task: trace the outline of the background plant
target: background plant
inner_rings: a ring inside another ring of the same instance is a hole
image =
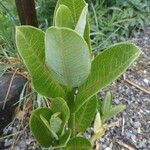
[[[115,43],[121,41],[125,41],[130,38],[132,37],[136,37],[139,30],[144,30],[144,27],[150,25],[150,1],[148,0],[125,0],[127,1],[119,0],[111,0],[113,1],[107,0],[96,0],[94,1],[90,1],[91,3],[90,7],[91,29],[91,36],[93,40],[92,41],[94,50],[99,50],[104,48],[113,43]]]

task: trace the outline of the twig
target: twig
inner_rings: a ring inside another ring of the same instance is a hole
[[[3,108],[1,109],[4,109],[6,104],[7,100],[11,87],[11,86],[13,82],[14,77],[18,69],[16,69],[11,78],[9,86],[4,100]]]
[[[116,138],[115,142],[124,147],[128,149],[129,150],[138,150],[134,148],[129,145],[128,145],[122,141],[117,139]]]
[[[120,120],[122,119],[119,119],[115,122],[110,123],[112,124],[108,124],[104,125],[105,130],[106,129],[115,127],[119,127],[120,125]]]
[[[139,89],[144,92],[150,95],[150,91],[146,90],[145,88],[138,85],[132,81],[131,81],[128,79],[127,79],[125,75],[123,76],[124,80],[125,81],[131,85],[137,88],[138,89]]]
[[[122,135],[124,135],[124,129],[125,119],[123,115],[122,122]]]
[[[20,138],[27,128],[28,127],[28,123],[24,128],[24,129],[20,131],[20,133],[15,139],[15,136],[11,147],[10,150],[14,150],[14,147],[16,143]]]

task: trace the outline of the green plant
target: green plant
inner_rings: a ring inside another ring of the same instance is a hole
[[[93,48],[95,50],[102,50],[111,44],[113,44],[119,42],[128,40],[129,38],[136,37],[139,32],[139,31],[144,30],[145,27],[150,25],[150,1],[148,0],[125,0],[127,1],[121,0],[111,0],[113,1],[107,0],[96,0],[95,2],[91,1],[90,9],[90,13],[91,21],[90,20],[91,28],[91,32]]]
[[[108,94],[105,101],[102,105],[102,109],[98,110],[103,114],[97,113],[95,120],[94,129],[96,138],[92,137],[90,141],[83,137],[79,136],[79,132],[84,132],[90,125],[98,109],[98,99],[96,95],[98,91],[104,88],[121,75],[140,54],[140,50],[132,43],[121,43],[111,46],[94,58],[92,54],[89,33],[89,26],[87,14],[88,14],[88,7],[84,0],[75,0],[71,1],[65,0],[58,0],[54,14],[53,26],[49,28],[45,32],[30,26],[21,26],[16,28],[16,43],[20,54],[31,76],[34,89],[40,94],[47,98],[49,101],[48,107],[39,108],[33,111],[30,120],[30,127],[34,136],[42,147],[53,149],[76,150],[91,150],[95,140],[101,136],[99,129],[103,132],[102,128],[98,126],[103,123],[107,119],[118,112],[122,107],[118,110],[117,107],[111,107],[111,96]],[[107,112],[106,107],[111,108]]]

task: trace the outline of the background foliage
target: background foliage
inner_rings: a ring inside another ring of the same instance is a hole
[[[150,0],[125,0],[127,1],[121,0],[87,0],[89,3],[90,14],[91,33],[92,45],[94,51],[98,51],[103,49],[113,43],[124,41],[132,37],[136,37],[138,32],[139,31],[144,30],[144,27],[150,25]],[[15,48],[14,43],[14,26],[19,24],[18,16],[17,15],[16,8],[13,0],[1,0],[0,3],[0,44],[3,45],[3,49],[10,52],[14,52]],[[52,24],[53,13],[57,0],[35,0],[38,19],[39,23],[39,27],[45,29]]]

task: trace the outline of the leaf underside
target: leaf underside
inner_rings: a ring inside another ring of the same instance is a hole
[[[46,32],[45,44],[46,46],[46,63],[54,78],[62,84],[68,87],[68,88],[77,87],[83,83],[87,78],[90,72],[91,68],[91,62],[87,44],[86,43],[82,37],[80,36],[74,31],[70,29],[63,27],[62,28],[50,27]]]

